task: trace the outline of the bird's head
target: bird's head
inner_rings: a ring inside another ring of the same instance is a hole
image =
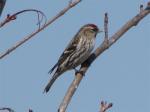
[[[79,30],[87,36],[88,36],[92,37],[90,36],[94,37],[92,36],[96,37],[97,33],[102,32],[102,30],[101,30],[94,24],[87,24],[83,26],[83,27]]]

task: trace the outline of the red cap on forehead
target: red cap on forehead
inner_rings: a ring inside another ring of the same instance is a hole
[[[98,27],[94,24],[87,24],[87,25],[92,27],[96,28]]]
[[[94,24],[88,24],[85,26],[90,26],[91,27],[97,31],[100,29]]]

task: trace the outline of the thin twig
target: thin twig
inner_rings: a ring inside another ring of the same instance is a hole
[[[45,14],[41,11],[34,9],[25,9],[27,10],[22,10],[13,14],[12,15],[8,14],[4,21],[0,23],[0,28],[3,27],[3,26],[11,21],[15,20],[17,17],[19,15],[25,12],[36,12],[38,15],[38,24],[39,26],[42,21],[44,16],[45,20],[45,24],[46,22],[46,18]],[[39,18],[39,14],[43,15],[42,16],[41,21]]]
[[[105,101],[101,101],[100,106],[100,112],[106,112],[106,110],[107,110],[113,106],[113,104],[112,103],[108,103]]]
[[[105,47],[106,45],[108,49],[110,47],[108,46],[109,44],[108,29],[108,13],[105,13],[104,22],[104,29],[105,35],[104,40],[104,44],[106,44]]]
[[[29,112],[33,112],[33,110],[31,109],[29,109]]]
[[[144,11],[143,10],[143,5],[140,5],[140,12]]]
[[[9,112],[16,112],[14,110],[10,108],[4,107],[5,108],[0,108],[0,112],[2,109],[2,111],[7,110]]]
[[[101,54],[108,48],[112,45],[124,34],[130,29],[134,26],[135,26],[146,16],[150,13],[150,10],[148,10],[150,6],[150,1],[147,6],[147,8],[144,8],[146,9],[142,11],[130,20],[117,31],[112,37],[108,38],[109,40],[108,39],[108,44],[106,44],[105,38],[102,44],[93,52],[95,53],[92,53],[90,57],[82,64],[80,69],[78,73],[76,75],[75,73],[75,78],[72,83],[68,89],[67,93],[65,95],[64,99],[62,101],[60,106],[58,110],[60,111],[58,112],[65,112],[67,107],[70,102],[71,99],[73,95],[77,89],[77,88],[83,77],[83,76],[86,72],[90,66],[94,61],[96,58],[100,56],[100,54]],[[105,35],[107,35],[106,33]]]
[[[29,35],[25,37],[20,41],[18,42],[13,46],[7,50],[3,53],[0,54],[0,59],[4,58],[4,57],[13,51],[24,43],[30,39],[43,30],[47,27],[57,19],[63,15],[70,9],[76,5],[80,2],[82,1],[80,0],[76,0],[68,3],[70,4],[66,7],[55,16],[51,19],[44,25],[39,29]]]
[[[104,24],[104,28],[105,36],[105,40],[108,40],[108,15],[109,14],[105,13]]]

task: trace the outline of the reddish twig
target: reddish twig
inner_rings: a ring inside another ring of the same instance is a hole
[[[42,23],[43,17],[45,17],[45,24],[46,22],[46,18],[45,14],[41,11],[34,9],[25,9],[27,10],[23,10],[13,14],[12,15],[8,14],[4,21],[0,23],[0,29],[2,27],[9,22],[16,19],[18,15],[19,15],[25,12],[36,12],[38,15],[38,25],[40,26],[41,21]],[[43,15],[42,16],[41,20],[39,18],[39,14]]]
[[[47,23],[37,30],[24,38],[20,41],[15,44],[15,45],[8,49],[3,53],[0,54],[0,59],[4,58],[4,57],[13,51],[27,41],[33,37],[41,31],[43,30],[56,20],[63,15],[70,9],[76,5],[80,2],[82,1],[80,0],[76,0],[72,2],[69,2],[69,5],[66,7],[55,16],[47,22]]]

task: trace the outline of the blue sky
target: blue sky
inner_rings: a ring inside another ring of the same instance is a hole
[[[139,12],[139,5],[142,4],[146,5],[149,0],[126,0],[122,1],[118,0],[84,0],[64,15],[43,31],[41,32],[29,41],[1,60],[0,61],[0,107],[11,107],[17,112],[27,111],[31,107],[35,112],[50,111],[56,111],[68,88],[74,77],[74,71],[68,71],[57,80],[48,94],[43,94],[42,92],[50,77],[48,73],[49,69],[54,65],[67,44],[76,33],[82,25],[89,23],[97,24],[99,27],[103,29],[103,23],[104,13],[108,11],[109,17],[109,36],[113,35],[121,26]],[[99,110],[99,105],[100,101],[105,100],[109,102],[113,102],[114,106],[108,112],[149,112],[150,110],[150,46],[149,41],[150,43],[150,15],[141,21],[138,25],[127,32],[121,39],[105,52],[93,63],[83,79],[77,91],[73,97],[67,111],[74,111],[82,112],[91,111],[95,112]],[[37,18],[35,13],[25,13],[12,22],[0,29],[0,53],[1,53],[29,34],[36,29]],[[47,0],[38,2],[26,0],[8,0],[0,20],[1,22],[9,12],[11,14],[23,9],[32,8],[40,10],[44,12],[48,19],[52,17],[56,14],[68,4],[68,0],[62,1],[58,0],[52,1]],[[98,34],[96,42],[96,47],[102,42],[104,34]]]

